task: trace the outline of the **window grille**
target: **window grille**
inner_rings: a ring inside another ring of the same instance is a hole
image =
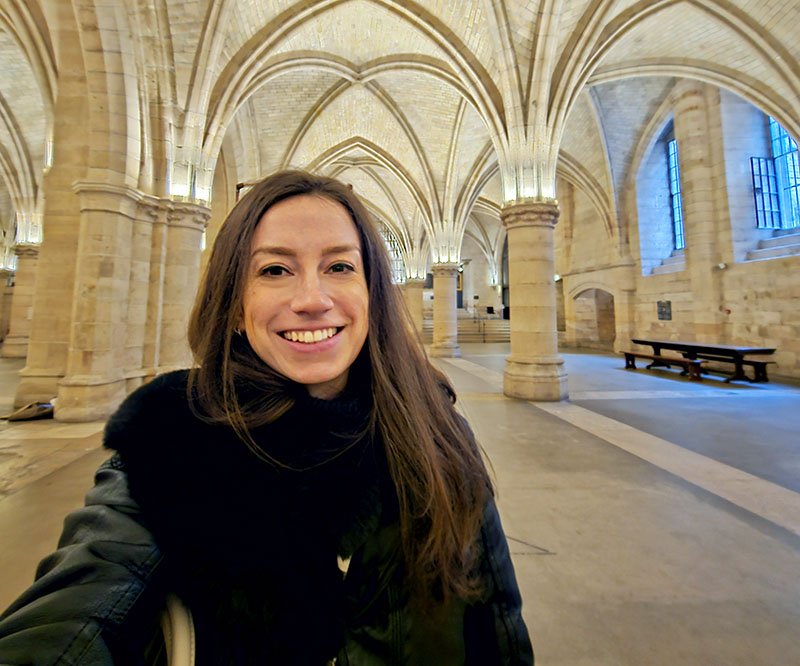
[[[751,158],[751,168],[753,181],[757,228],[785,229],[800,227],[800,163],[797,144],[783,127],[774,118],[768,117],[772,158]]]
[[[378,229],[386,245],[390,258],[393,283],[398,284],[406,283],[407,278],[406,271],[400,243],[393,231],[382,221],[378,221]]]
[[[774,163],[772,159],[752,157],[751,162],[751,169],[753,182],[757,227],[768,229],[782,229],[781,220],[780,200]]]
[[[672,219],[673,223],[674,245],[675,249],[685,249],[685,244],[684,223],[683,218],[680,179],[679,160],[677,142],[674,138],[667,143],[668,161],[668,171],[670,190]]]

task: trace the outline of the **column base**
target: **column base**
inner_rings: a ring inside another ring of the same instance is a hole
[[[19,374],[20,379],[18,384],[13,403],[14,408],[20,408],[32,402],[47,402],[53,399],[58,393],[58,387],[59,375],[34,374],[28,374],[24,367]]]
[[[503,391],[505,396],[526,400],[552,402],[566,400],[568,396],[567,376],[561,357],[536,357],[524,360],[515,360],[510,357],[506,358],[506,367],[504,373]]]
[[[59,382],[57,400],[53,417],[58,421],[67,422],[85,422],[105,420],[111,415],[126,396],[126,380],[122,378],[109,381],[108,379],[88,376],[82,377],[81,376],[65,378]]]
[[[457,342],[455,343],[434,343],[430,348],[428,353],[430,357],[451,358],[461,358],[461,349]]]
[[[4,340],[0,353],[0,357],[5,358],[26,358],[28,351],[29,337],[23,337],[9,336]]]

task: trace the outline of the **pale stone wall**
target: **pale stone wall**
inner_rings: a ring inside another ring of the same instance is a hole
[[[759,110],[744,100],[726,91],[721,91],[721,114],[724,143],[725,174],[732,239],[732,246],[722,259],[727,262],[746,260],[746,253],[756,247],[759,240],[771,237],[771,231],[757,228],[755,224],[753,190],[750,157],[770,157],[771,151],[767,117]]]
[[[769,373],[800,378],[800,280],[800,257],[789,257],[772,260],[732,265],[724,271],[723,279],[724,291],[723,311],[727,339],[733,344],[754,344],[777,347],[777,351],[771,359],[778,363]]]
[[[639,251],[642,274],[647,275],[673,252],[673,239],[671,204],[669,185],[667,145],[668,136],[665,132],[670,128],[665,128],[653,144],[642,165],[636,182],[639,226]]]
[[[573,190],[572,205],[574,218],[580,221],[581,242],[575,242],[573,238],[569,264],[564,267],[556,264],[556,273],[567,274],[577,269],[582,271],[591,268],[607,266],[613,262],[616,254],[614,244],[597,209],[582,191],[576,188]],[[567,232],[566,225],[562,227],[560,220],[555,229],[557,234]]]

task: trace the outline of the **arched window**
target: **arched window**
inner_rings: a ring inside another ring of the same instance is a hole
[[[768,117],[771,152],[771,158],[752,157],[751,162],[757,227],[768,229],[788,229],[800,226],[800,163],[797,144],[781,125],[774,118]]]
[[[685,240],[681,191],[678,146],[675,138],[671,137],[667,143],[668,171],[670,197],[671,201],[671,210],[673,234],[674,249],[679,250],[685,248]]]
[[[378,229],[386,245],[389,252],[391,262],[392,278],[393,283],[398,284],[406,283],[407,276],[400,243],[394,232],[383,222],[378,219]]]

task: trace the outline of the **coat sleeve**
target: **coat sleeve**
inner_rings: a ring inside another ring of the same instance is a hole
[[[15,601],[0,617],[0,664],[44,666],[123,664],[139,664],[145,645],[156,635],[158,610],[163,607],[165,594],[159,581],[163,576],[163,557],[150,532],[142,522],[138,506],[130,496],[125,471],[119,458],[115,456],[97,470],[94,488],[87,494],[85,506],[67,516],[57,550],[40,563],[34,584]]]
[[[490,498],[484,513],[484,518],[480,533],[480,577],[483,588],[483,596],[480,602],[470,605],[465,612],[464,625],[467,658],[465,663],[472,665],[533,666],[534,657],[529,634],[521,613],[522,601],[506,540],[494,500]]]

